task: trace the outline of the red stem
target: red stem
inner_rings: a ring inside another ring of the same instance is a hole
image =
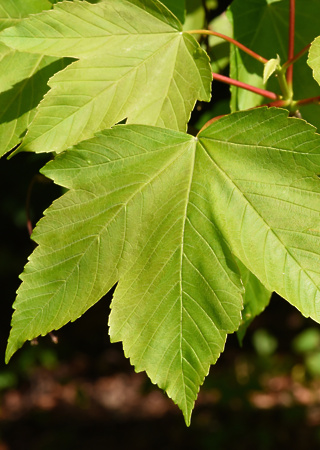
[[[268,107],[281,107],[286,106],[287,102],[284,100],[279,100],[265,104],[253,107],[248,109],[254,109],[267,106]],[[216,116],[208,120],[203,126],[198,133],[199,134],[210,125],[221,118],[229,114],[225,114],[223,115]]]
[[[290,0],[289,17],[289,32],[288,53],[288,60],[292,60],[294,57],[294,48],[295,26],[295,0]],[[286,76],[289,87],[291,90],[293,78],[293,66],[291,63],[288,68]]]
[[[242,82],[233,79],[220,74],[214,73],[212,73],[213,79],[223,82],[227,84],[232,85],[248,90],[265,97],[269,98],[273,100],[279,100],[279,99],[278,95],[273,92],[258,88]]]
[[[288,104],[289,103],[285,100],[277,100],[272,102],[260,105],[254,108],[267,106],[268,107],[286,107]],[[252,109],[251,107],[250,109]]]
[[[187,33],[192,34],[200,34],[211,35],[219,37],[233,44],[243,51],[251,56],[255,59],[264,64],[268,62],[268,60],[263,57],[237,41],[234,39],[226,35],[210,30],[190,30],[192,31],[187,31]]]
[[[222,115],[216,116],[212,118],[204,124],[197,134],[197,136],[210,125],[221,118],[226,116],[228,114],[226,114]]]
[[[302,56],[308,51],[311,45],[310,43],[307,45],[301,50],[292,58],[287,60],[283,65],[283,69],[285,69],[287,68],[294,63]]]
[[[313,103],[320,103],[320,96],[315,96],[317,97],[313,97],[296,101],[297,106],[298,105],[301,105]]]
[[[267,106],[268,107],[283,107],[287,106],[288,102],[285,100],[278,100],[265,104],[263,104],[249,109],[254,109]],[[299,100],[296,103],[296,105],[302,105],[312,103],[320,103],[320,96],[316,96],[318,97],[315,97]],[[205,123],[198,133],[199,134],[210,125],[221,118],[227,115],[228,114],[223,114],[225,115],[221,115],[214,117]]]

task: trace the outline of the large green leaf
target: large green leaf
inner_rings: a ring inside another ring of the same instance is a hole
[[[146,370],[151,379],[165,390],[181,408],[188,424],[199,386],[224,347],[226,335],[240,327],[242,303],[240,275],[233,254],[271,291],[275,290],[298,308],[305,315],[320,321],[320,273],[319,266],[320,244],[320,139],[311,126],[300,120],[288,118],[285,110],[261,108],[253,111],[236,113],[218,120],[196,138],[183,133],[142,125],[119,126],[103,132],[60,155],[43,170],[45,174],[69,190],[48,209],[33,233],[33,238],[39,245],[34,252],[21,277],[23,281],[18,291],[7,352],[7,360],[27,340],[46,333],[76,319],[95,303],[117,282],[110,319],[110,333],[113,341],[122,340],[125,352],[138,371]]]
[[[39,106],[37,114],[31,126],[21,149],[39,152],[54,151],[58,152],[126,118],[127,122],[150,124],[184,131],[192,110],[197,99],[210,100],[211,76],[209,59],[193,37],[182,32],[181,25],[168,9],[155,0],[144,2],[137,0],[109,0],[93,5],[80,1],[58,3],[52,10],[23,21],[18,25],[2,32],[1,41],[19,50],[55,56],[69,56],[81,59],[53,77],[49,83],[51,89]]]
[[[308,63],[313,70],[313,74],[316,81],[320,84],[320,36],[315,39],[310,48],[309,54]]]
[[[230,9],[230,17],[233,21],[234,31],[234,38],[267,59],[273,59],[279,55],[282,64],[287,60],[289,11],[289,1],[251,0],[246,0],[245,9],[243,0],[233,0]],[[320,2],[316,0],[296,0],[295,41],[295,53],[302,49],[319,35]],[[231,59],[230,76],[236,79],[261,88],[265,88],[263,81],[263,65],[237,48],[231,46]],[[312,72],[306,63],[307,55],[305,55],[294,64],[293,82],[294,100],[312,97],[319,95],[319,87],[312,76]],[[249,108],[271,101],[254,93],[235,87],[231,87],[232,99],[231,105],[232,111]],[[300,110],[304,119],[316,126],[320,129],[320,106],[314,104],[302,106]],[[268,80],[267,88],[281,94],[276,78],[272,77]]]

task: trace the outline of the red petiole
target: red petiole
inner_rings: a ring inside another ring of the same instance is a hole
[[[294,48],[295,26],[295,0],[290,0],[289,13],[289,30],[288,51],[288,60],[292,60],[294,57]],[[291,63],[288,67],[286,75],[287,82],[290,90],[292,90],[293,72],[293,66]]]
[[[279,96],[273,92],[258,88],[223,75],[215,73],[212,73],[213,79],[223,82],[227,84],[236,86],[250,91],[263,96],[269,98],[273,100],[279,100]]]
[[[210,30],[192,30],[187,32],[190,34],[194,34],[211,35],[218,37],[227,41],[233,44],[243,51],[251,56],[255,59],[264,64],[268,62],[268,60],[263,57],[250,49],[229,36]]]
[[[289,68],[289,66],[296,62],[299,59],[308,51],[311,45],[310,43],[307,45],[301,50],[292,58],[287,60],[283,65],[282,67],[285,71],[285,69]]]

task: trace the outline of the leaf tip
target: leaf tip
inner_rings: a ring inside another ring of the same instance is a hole
[[[19,348],[16,348],[16,346],[11,345],[10,340],[11,339],[9,339],[7,347],[5,354],[5,364],[8,364],[11,359],[13,355],[16,351]]]
[[[187,427],[189,427],[191,424],[191,413],[187,413],[189,414],[184,414],[184,420]]]
[[[19,143],[12,148],[11,151],[7,157],[8,161],[9,160],[14,156],[22,151],[21,148],[21,144],[22,144],[21,142]]]

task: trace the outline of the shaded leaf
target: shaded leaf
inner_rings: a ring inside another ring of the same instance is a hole
[[[184,131],[192,110],[197,99],[210,100],[211,74],[208,57],[193,37],[182,32],[180,23],[160,2],[150,0],[146,3],[139,0],[111,0],[93,5],[78,1],[56,4],[54,9],[23,21],[18,25],[2,32],[1,41],[19,50],[55,56],[69,56],[81,59],[54,76],[49,83],[51,89],[39,106],[37,114],[31,126],[21,149],[39,152],[52,151],[58,152],[77,142],[92,136],[97,131],[109,127],[126,118],[128,123],[132,122],[156,125]]]
[[[0,31],[6,28],[12,26],[19,22],[22,18],[29,16],[27,15],[38,13],[44,10],[51,9],[52,6],[49,0],[0,0]]]
[[[185,19],[185,0],[162,0],[162,3],[169,8],[172,12],[179,20],[182,24],[184,23]]]
[[[35,114],[36,107],[48,90],[48,81],[51,76],[58,71],[63,69],[71,60],[31,54],[16,51],[4,46],[0,54],[0,157],[21,142],[24,135]]]

